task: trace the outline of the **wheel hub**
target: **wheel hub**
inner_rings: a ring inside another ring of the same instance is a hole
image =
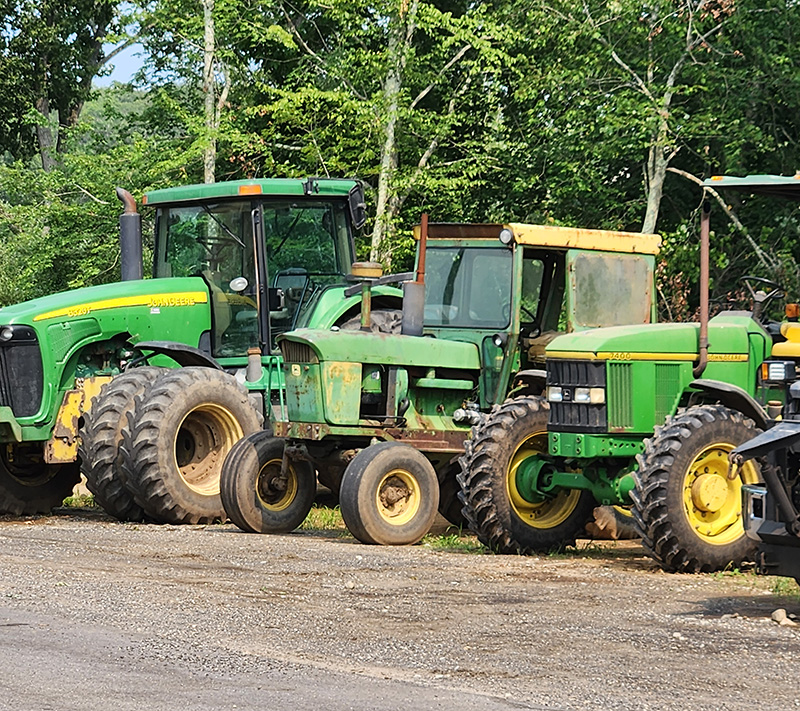
[[[403,525],[413,518],[420,506],[420,499],[419,486],[413,476],[408,472],[398,469],[388,474],[381,482],[377,491],[378,510],[382,518],[395,525]]]
[[[257,493],[264,506],[270,510],[281,511],[287,508],[293,501],[297,493],[297,480],[291,465],[288,469],[285,476],[281,475],[282,459],[275,459],[266,462],[259,473],[256,485]]]
[[[703,473],[692,483],[691,490],[692,502],[699,510],[707,512],[717,512],[723,507],[729,494],[727,481],[717,474],[707,473]]]

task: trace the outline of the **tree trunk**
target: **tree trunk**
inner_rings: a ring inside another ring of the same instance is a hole
[[[646,210],[642,226],[642,233],[651,233],[655,232],[660,209],[666,173],[669,165],[669,160],[665,153],[667,149],[668,133],[668,127],[666,119],[662,118],[659,125],[658,134],[654,137],[650,146],[646,168],[647,195]]]
[[[53,132],[50,123],[50,109],[49,102],[46,96],[36,98],[35,104],[35,108],[42,116],[41,122],[37,122],[36,129],[39,151],[42,163],[43,171],[50,172],[56,167],[57,163],[54,153],[54,142]]]
[[[204,183],[215,183],[216,141],[216,110],[214,88],[214,66],[215,36],[213,15],[214,5],[214,0],[202,0],[204,15],[204,60],[203,83],[205,124],[207,144],[203,151]]]
[[[396,30],[390,33],[388,52],[389,65],[384,83],[383,95],[385,108],[384,141],[381,151],[381,160],[378,181],[378,193],[375,224],[372,235],[370,257],[371,261],[383,261],[386,268],[390,267],[390,257],[384,244],[394,231],[394,221],[400,203],[395,193],[394,179],[398,165],[396,138],[397,125],[399,116],[399,99],[402,88],[406,62],[416,28],[416,14],[418,2],[414,0],[406,12],[401,14],[397,21]]]

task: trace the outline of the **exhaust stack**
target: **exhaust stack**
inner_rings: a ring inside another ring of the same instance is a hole
[[[699,378],[706,368],[708,357],[709,285],[709,246],[710,224],[710,203],[709,199],[704,199],[702,209],[700,231],[701,240],[700,249],[700,319],[699,342],[699,359],[693,370],[694,377]]]
[[[118,198],[124,205],[124,211],[120,216],[120,233],[121,277],[122,281],[141,280],[143,276],[142,234],[141,216],[137,211],[135,200],[129,191],[122,188],[116,187],[116,194]]]
[[[428,229],[428,216],[426,212],[421,216],[420,233],[419,258],[416,276],[416,280],[412,282],[404,282],[403,287],[403,311],[401,333],[405,335],[421,336],[423,332],[425,297],[425,266]]]

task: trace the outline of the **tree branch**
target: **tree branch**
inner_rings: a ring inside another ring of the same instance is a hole
[[[417,105],[434,87],[445,72],[462,59],[472,46],[471,44],[467,44],[458,51],[441,69],[437,74],[435,78],[426,88],[422,90],[412,102],[409,108],[413,110]]]
[[[779,265],[773,262],[764,251],[755,241],[751,236],[746,228],[717,191],[710,187],[703,185],[703,181],[699,178],[688,172],[672,167],[668,167],[667,171],[674,173],[702,187],[715,198],[725,214],[734,225],[745,237],[755,253],[764,268],[773,275],[776,272]]]

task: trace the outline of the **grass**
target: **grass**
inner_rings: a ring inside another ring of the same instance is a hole
[[[80,495],[75,495],[67,497],[63,502],[63,507],[70,508],[82,508],[100,509],[100,506],[96,503],[93,494],[82,494]]]
[[[458,532],[446,533],[438,535],[433,534],[429,534],[424,537],[421,542],[422,546],[433,549],[442,551],[475,554],[482,554],[487,552],[487,549],[479,542],[475,536],[460,530]]]
[[[340,508],[337,506],[333,508],[323,506],[319,506],[315,504],[300,527],[301,530],[324,531],[340,531],[347,534],[346,527],[342,518]]]
[[[776,595],[792,599],[794,601],[800,601],[800,587],[794,579],[785,577],[775,577],[771,588],[771,592]]]

